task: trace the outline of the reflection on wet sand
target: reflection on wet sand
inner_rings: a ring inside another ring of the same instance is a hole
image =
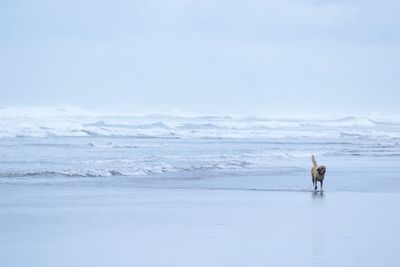
[[[312,194],[313,199],[322,198],[326,197],[325,196],[323,191],[313,191]]]

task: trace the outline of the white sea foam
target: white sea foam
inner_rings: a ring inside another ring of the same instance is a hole
[[[254,117],[154,114],[116,113],[105,113],[88,111],[73,107],[55,107],[53,108],[10,108],[0,109],[0,143],[2,147],[0,177],[66,176],[71,177],[145,176],[154,174],[211,170],[225,170],[254,169],[275,166],[300,159],[305,161],[312,153],[319,156],[386,157],[398,157],[400,153],[400,120],[396,117],[386,118],[358,116],[349,116],[324,118],[311,118],[277,119]],[[232,142],[226,146],[218,140]]]
[[[4,171],[0,172],[0,177],[55,177],[59,176],[72,177],[100,177],[123,176],[145,176],[149,175],[175,172],[182,171],[211,170],[217,170],[221,169],[226,170],[231,170],[240,168],[244,168],[250,164],[249,162],[237,160],[215,160],[186,163],[182,164],[182,161],[175,166],[161,162],[156,161],[152,162],[151,159],[147,162],[140,159],[110,160],[107,160],[90,160],[81,162],[86,166],[98,166],[94,168],[83,168],[79,165],[73,169],[62,169],[58,170],[51,166],[46,170],[46,167],[34,170],[20,170]]]
[[[105,113],[89,111],[73,107],[56,107],[52,108],[6,108],[0,109],[0,137],[39,137],[62,136],[72,137],[87,136],[111,136],[118,137],[155,138],[343,138],[400,138],[400,119],[396,117],[384,118],[353,117],[349,116],[324,119],[272,119],[257,117],[205,116],[148,115],[140,115],[129,113]]]

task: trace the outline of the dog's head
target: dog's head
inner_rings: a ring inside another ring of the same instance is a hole
[[[326,167],[324,166],[319,166],[317,169],[317,173],[318,171],[319,175],[324,176],[326,171]]]

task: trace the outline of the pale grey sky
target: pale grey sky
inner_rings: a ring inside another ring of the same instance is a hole
[[[196,1],[174,0],[169,1],[85,0],[54,1],[50,0],[7,0],[0,3],[0,106],[30,105],[74,105],[86,108],[105,109],[176,109],[207,113],[262,114],[313,113],[351,113],[355,114],[375,112],[387,114],[400,114],[400,1],[310,1],[306,0],[268,1],[246,0]]]

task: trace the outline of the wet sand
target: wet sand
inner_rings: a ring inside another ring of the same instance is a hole
[[[324,194],[309,192],[178,189],[139,188],[131,186],[118,186],[111,182],[80,185],[73,183],[58,185],[50,184],[2,184],[0,188],[0,266],[158,266],[307,266],[400,266],[399,246],[400,240],[400,193],[325,192]]]

